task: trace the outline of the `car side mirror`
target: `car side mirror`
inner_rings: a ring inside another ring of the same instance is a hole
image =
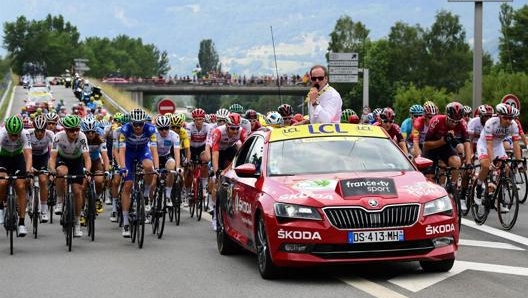
[[[234,169],[236,173],[239,177],[248,178],[256,178],[260,176],[260,172],[257,171],[257,166],[251,163],[246,163],[239,166],[238,166]]]
[[[422,171],[432,166],[433,165],[433,161],[429,159],[419,156],[414,159],[414,162],[417,167],[420,171]]]

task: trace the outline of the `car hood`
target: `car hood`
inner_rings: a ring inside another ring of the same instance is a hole
[[[274,199],[281,202],[313,205],[311,206],[345,205],[358,204],[368,206],[368,201],[374,199],[384,202],[383,204],[406,203],[423,203],[447,194],[445,189],[438,185],[426,180],[422,173],[417,171],[400,171],[398,172],[368,172],[314,175],[292,176],[272,177],[269,190]]]

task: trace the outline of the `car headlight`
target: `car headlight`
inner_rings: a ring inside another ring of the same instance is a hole
[[[425,203],[424,208],[424,216],[430,215],[438,213],[448,213],[448,214],[452,212],[453,208],[451,201],[451,200],[448,196],[444,196],[438,199]]]
[[[309,219],[310,220],[322,220],[319,214],[315,208],[307,206],[293,204],[279,203],[275,203],[274,208],[276,217],[287,218]]]

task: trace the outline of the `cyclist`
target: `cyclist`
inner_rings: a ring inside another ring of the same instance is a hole
[[[50,112],[46,114],[47,125],[47,129],[53,132],[54,134],[64,129],[63,128],[61,125],[58,124],[60,117],[57,113],[53,112]]]
[[[86,135],[80,131],[81,120],[79,116],[75,115],[68,115],[62,121],[64,130],[56,134],[52,146],[49,162],[49,169],[51,173],[57,173],[58,176],[69,175],[80,175],[84,174],[85,169],[91,169],[91,162]],[[73,179],[73,186],[75,223],[74,236],[81,237],[82,233],[80,225],[80,215],[83,199],[82,190],[83,178]],[[57,201],[54,211],[57,215],[62,214],[62,206],[66,188],[65,179],[57,179],[56,183]]]
[[[418,104],[413,104],[409,109],[409,111],[410,117],[405,119],[402,123],[401,126],[401,133],[405,140],[409,149],[410,149],[412,153],[413,144],[412,131],[413,127],[413,123],[415,119],[424,115],[424,109],[422,106]]]
[[[147,115],[144,110],[137,108],[130,112],[130,122],[121,126],[118,144],[119,148],[119,158],[120,174],[126,174],[125,182],[121,198],[122,204],[123,226],[122,236],[126,238],[130,238],[129,213],[131,202],[130,194],[134,177],[134,171],[135,167],[134,160],[142,163],[145,171],[150,172],[156,171],[159,167],[159,163],[157,148],[156,127],[150,123],[147,123]],[[145,180],[144,197],[148,199],[153,181],[153,175],[146,175]],[[150,212],[150,206],[147,202],[145,206],[145,211]]]
[[[266,122],[267,126],[275,127],[276,128],[283,127],[284,125],[284,121],[282,117],[278,112],[272,111],[266,116]]]
[[[90,157],[92,161],[92,165],[88,170],[92,173],[100,174],[105,173],[104,177],[102,176],[94,176],[96,196],[96,210],[98,214],[102,214],[104,210],[100,195],[103,193],[104,179],[109,176],[109,172],[110,168],[108,155],[107,152],[107,144],[98,133],[97,120],[91,116],[82,120],[81,127],[81,131],[86,135],[88,143]],[[87,185],[84,185],[84,191],[86,192]],[[84,225],[83,218],[81,218],[81,224]]]
[[[215,128],[212,132],[209,145],[211,147],[212,155],[212,169],[216,176],[212,178],[214,184],[215,178],[233,159],[240,146],[245,140],[245,129],[240,127],[241,118],[238,113],[230,113],[226,120],[226,124]],[[212,208],[214,211],[215,198],[213,195],[213,204]],[[215,220],[213,220],[213,229],[216,230]],[[279,116],[278,112],[274,112]]]
[[[341,123],[349,123],[349,120],[350,116],[355,115],[357,115],[354,110],[350,109],[345,109],[342,111],[341,118]]]
[[[114,170],[118,170],[118,166],[119,152],[118,154],[120,127],[125,124],[128,123],[130,118],[128,114],[124,114],[119,118],[119,122],[115,129],[112,130],[112,141],[111,139],[112,147],[112,154],[113,158],[112,162]],[[119,185],[122,179],[121,175],[113,175],[112,179],[111,186],[110,194],[112,198],[112,211],[109,219],[112,222],[117,222],[117,207],[119,192]]]
[[[190,142],[188,134],[185,128],[182,129],[185,123],[184,116],[183,114],[173,114],[171,118],[171,127],[173,131],[177,133],[180,139],[180,152],[182,159],[180,160],[189,161],[191,157]]]
[[[379,114],[380,121],[373,124],[375,126],[380,126],[388,133],[390,137],[401,149],[408,156],[407,144],[406,146],[405,140],[400,132],[400,129],[398,125],[394,123],[395,114],[392,108],[386,106]]]
[[[11,116],[5,120],[5,127],[0,129],[0,176],[4,177],[7,175],[24,175],[32,172],[32,150],[28,131],[23,129],[23,124],[21,119],[17,116]],[[24,179],[19,179],[15,181],[15,190],[17,197],[17,201],[19,221],[17,227],[18,236],[23,237],[27,234],[27,229],[24,222],[26,210],[26,184]],[[4,203],[6,199],[8,180],[0,180],[0,225],[4,225]]]
[[[470,120],[473,112],[472,107],[467,105],[464,105],[464,116],[463,118],[467,124]]]
[[[418,157],[421,153],[426,134],[431,120],[434,116],[438,114],[439,110],[437,106],[431,101],[427,101],[423,104],[424,112],[424,116],[421,116],[414,119],[413,126],[412,134],[413,142],[413,151],[412,153],[414,157]]]
[[[431,159],[437,166],[439,161],[450,167],[458,169],[461,165],[461,161],[456,149],[458,142],[455,136],[459,134],[463,143],[465,158],[465,164],[471,164],[471,150],[465,121],[463,119],[464,112],[461,104],[457,102],[451,102],[446,107],[446,115],[437,115],[432,118],[426,135],[423,147],[424,153],[424,157]],[[452,178],[453,185],[457,185],[459,170],[453,171]]]
[[[245,118],[250,121],[251,127],[251,132],[253,132],[257,130],[262,127],[258,119],[258,115],[256,111],[252,109],[249,109],[246,111]]]
[[[28,130],[32,151],[32,160],[33,168],[37,170],[48,170],[49,153],[53,144],[54,134],[52,131],[46,129],[47,124],[45,116],[41,115],[35,118],[33,122],[34,129]],[[47,177],[44,173],[39,175],[40,199],[40,205],[41,221],[45,223],[48,219],[47,207],[48,189]]]
[[[478,177],[476,191],[476,197],[473,201],[478,205],[482,205],[483,182],[487,176],[492,165],[491,161],[497,158],[506,159],[507,155],[503,145],[503,141],[506,137],[511,136],[513,144],[513,151],[516,159],[521,159],[521,151],[519,143],[519,132],[517,124],[513,119],[517,109],[508,104],[500,103],[495,108],[497,116],[490,118],[485,124],[477,143],[477,155],[479,159],[481,167]],[[501,212],[509,212],[507,206],[501,206]],[[519,162],[519,166],[522,170],[523,164]]]
[[[481,105],[477,108],[478,116],[471,119],[468,124],[467,129],[471,141],[472,147],[472,151],[476,153],[476,148],[477,142],[480,137],[481,132],[487,120],[489,120],[493,116],[494,110],[492,106],[485,104]]]
[[[178,134],[170,129],[171,123],[171,119],[166,116],[158,116],[155,121],[155,123],[157,130],[156,136],[157,140],[157,147],[160,167],[169,171],[181,168],[180,167],[180,139]],[[166,193],[166,205],[172,208],[171,192],[174,179],[174,175],[170,173],[167,174]],[[171,152],[171,148],[173,148],[173,152]]]
[[[199,160],[201,164],[201,172],[202,170],[201,180],[203,187],[204,196],[205,196],[208,174],[207,164],[209,155],[206,149],[206,142],[208,134],[211,129],[210,124],[204,124],[205,112],[202,108],[196,108],[191,113],[194,121],[188,124],[187,129],[189,134],[191,150],[191,160]],[[191,187],[192,179],[190,171],[186,171],[185,185],[188,190]]]
[[[288,104],[281,104],[277,109],[277,110],[281,116],[284,122],[284,126],[289,126],[297,122],[293,119],[294,112],[293,114],[293,111],[292,106]]]

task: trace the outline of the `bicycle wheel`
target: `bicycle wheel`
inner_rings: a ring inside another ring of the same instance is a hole
[[[39,205],[40,205],[39,187],[34,187],[33,191],[32,210],[32,218],[31,216],[33,226],[33,230],[34,238],[36,239],[38,235],[38,226],[40,219]]]
[[[188,195],[188,200],[190,217],[193,217],[194,215],[196,199],[197,192],[195,189],[195,182],[193,182],[193,185],[191,189],[191,194]]]
[[[132,195],[131,198],[131,207],[129,211],[129,225],[131,233],[131,243],[135,243],[136,238],[137,234],[137,215],[136,211],[138,210],[137,202],[138,202],[137,196],[137,192],[134,190]]]
[[[68,252],[72,250],[73,229],[74,229],[74,217],[73,198],[73,194],[67,194],[67,196],[65,200],[65,207],[63,212],[66,214],[65,219],[64,226],[65,230],[66,244],[68,248]]]
[[[136,226],[137,231],[135,232],[137,233],[138,247],[141,249],[143,246],[144,241],[145,223],[145,201],[143,197],[143,195],[141,191],[139,191],[137,195],[138,201],[137,207],[138,207],[136,214],[137,215]]]
[[[54,207],[56,203],[56,197],[55,188],[55,184],[52,182],[50,182],[48,186],[48,199],[47,203],[48,207],[48,211],[49,221],[51,225],[53,223]]]
[[[525,203],[528,197],[528,185],[527,180],[528,182],[528,177],[526,171],[520,171],[517,169],[515,169],[515,177],[514,175],[516,185],[518,185],[519,201],[519,203]]]
[[[481,203],[479,204],[475,203],[476,195],[477,181],[476,178],[472,185],[471,194],[471,212],[474,220],[476,224],[480,225],[484,224],[488,216],[490,210],[490,206],[488,202],[491,200],[490,196],[488,193],[488,179],[485,180],[482,186],[484,190],[481,197]]]
[[[167,208],[165,203],[166,197],[165,190],[162,191],[159,202],[159,212],[155,215],[158,219],[158,223],[159,225],[157,229],[157,235],[158,239],[161,239],[163,235],[165,225],[166,217],[166,210]]]
[[[182,201],[181,198],[182,194],[181,192],[182,188],[181,184],[181,180],[177,179],[179,180],[175,183],[171,192],[171,198],[173,205],[173,213],[175,224],[178,226],[180,224],[181,206]]]
[[[153,199],[151,211],[151,220],[152,234],[156,234],[159,227],[159,217],[158,217],[160,206],[161,206],[159,201],[160,199],[161,193],[160,195],[161,188],[158,188],[155,193],[156,195],[154,199]]]
[[[517,188],[515,183],[511,179],[506,177],[501,180],[497,194],[497,209],[499,220],[504,230],[510,230],[515,224],[518,216],[519,206],[519,197]]]
[[[448,193],[449,197],[455,202],[456,210],[456,212],[458,220],[459,231],[460,231],[461,225],[462,215],[461,208],[461,204],[459,194],[456,188],[453,187]]]
[[[88,200],[87,221],[88,234],[92,240],[90,241],[94,241],[95,237],[95,224],[96,212],[95,199],[96,195],[95,193],[94,186],[91,182],[89,185]]]
[[[14,245],[14,234],[16,231],[16,226],[17,222],[16,215],[16,207],[15,198],[13,193],[12,193],[8,196],[7,201],[7,208],[5,216],[5,222],[9,239],[10,245],[10,254],[13,255]]]
[[[203,208],[203,203],[204,199],[203,190],[201,179],[199,180],[198,181],[197,194],[196,199],[197,197],[196,206],[196,215],[197,221],[200,221],[201,219]]]

